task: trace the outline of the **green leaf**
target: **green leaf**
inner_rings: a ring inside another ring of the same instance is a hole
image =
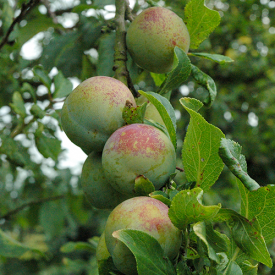
[[[220,209],[219,213],[216,215],[215,220],[220,221],[225,221],[230,224],[232,237],[235,242],[240,249],[246,254],[253,259],[262,263],[268,266],[268,267],[272,267],[272,262],[263,237],[261,228],[256,218],[249,220],[242,216],[236,212],[230,209]]]
[[[39,254],[43,256],[45,256],[45,254],[41,251],[37,249],[32,248],[24,245],[10,237],[10,236],[0,229],[0,255],[6,257],[18,258],[24,254],[26,252],[31,251]]]
[[[166,75],[164,74],[158,74],[151,72],[150,73],[151,77],[153,78],[154,82],[157,87],[161,86],[164,81],[165,81],[166,77]]]
[[[144,118],[146,110],[147,103],[146,102],[141,105],[136,107],[132,107],[132,105],[130,102],[126,102],[126,104],[124,108],[123,109],[122,116],[125,122],[129,125],[129,124],[140,123],[144,123]]]
[[[33,104],[30,110],[31,114],[35,116],[37,118],[41,119],[45,116],[46,112],[40,108],[37,104]]]
[[[200,53],[189,53],[189,55],[196,56],[211,60],[212,61],[216,62],[220,64],[224,64],[229,62],[233,62],[234,60],[233,61],[230,57],[222,55],[216,54]]]
[[[34,67],[33,70],[34,75],[46,86],[49,92],[50,92],[51,86],[52,81],[51,80],[46,70],[44,70],[44,68],[40,65],[38,65]]]
[[[95,252],[96,248],[92,244],[85,242],[67,242],[67,243],[63,245],[60,249],[61,252],[65,253],[69,253],[80,250],[81,251]]]
[[[178,228],[182,230],[186,228],[188,224],[203,221],[211,220],[219,211],[222,205],[205,206],[201,204],[201,200],[203,195],[203,190],[197,187],[191,190],[184,190],[178,193],[173,199],[168,213],[171,220],[174,225]]]
[[[231,274],[238,275],[243,275],[243,273],[239,265],[234,261],[228,261],[227,265],[223,264],[225,263],[223,261],[222,264],[218,265],[217,268],[218,274],[225,275],[233,275]]]
[[[135,193],[139,196],[147,196],[151,193],[155,191],[155,188],[152,182],[147,178],[142,175],[138,176],[137,176],[135,180],[135,188],[134,186]]]
[[[11,108],[13,109],[15,113],[17,113],[20,117],[25,118],[27,116],[25,106],[24,101],[20,93],[16,91],[16,92],[13,93],[12,100],[13,103],[10,103]]]
[[[180,261],[177,266],[177,275],[191,275],[193,274],[192,271],[191,271],[186,263],[187,262],[181,261]]]
[[[64,228],[65,215],[63,210],[62,205],[63,202],[59,201],[49,201],[51,202],[47,202],[43,203],[40,209],[39,216],[39,220],[40,224],[43,228],[47,239],[51,239],[56,236],[57,236],[61,233]]]
[[[32,38],[34,36],[40,32],[42,32],[46,31],[51,27],[55,29],[59,28],[60,29],[64,29],[61,24],[55,24],[51,18],[45,15],[40,14],[37,18],[34,17],[27,21],[27,24],[23,27],[19,29],[18,41],[21,46],[26,42]]]
[[[220,23],[220,17],[219,12],[208,9],[204,4],[204,0],[191,0],[186,6],[184,12],[185,15],[184,20],[187,26],[190,36],[191,43],[190,46],[191,49],[197,49],[201,42],[205,40],[209,35]]]
[[[24,82],[21,88],[21,90],[20,88],[22,95],[24,92],[28,92],[32,97],[35,104],[37,102],[36,98],[36,94],[34,89],[33,88],[29,83],[25,82]]]
[[[8,136],[4,135],[0,135],[1,141],[2,139],[2,144],[0,147],[0,154],[5,154],[10,162],[17,166],[24,167],[31,163],[30,156],[27,150],[27,148],[24,148],[19,141],[16,141]]]
[[[73,88],[73,86],[70,80],[64,77],[62,72],[60,70],[57,75],[54,76],[54,80],[55,90],[53,94],[53,98],[55,99],[57,98],[61,98],[65,97],[71,93]]]
[[[176,119],[175,112],[170,102],[164,97],[156,93],[152,92],[146,92],[139,90],[139,93],[145,97],[155,106],[159,113],[162,118],[163,122],[164,122],[168,132],[170,138],[176,150],[177,145],[176,130]]]
[[[61,141],[56,138],[49,137],[42,133],[41,133],[39,129],[35,131],[35,140],[36,146],[39,152],[46,158],[50,157],[51,158],[56,161],[61,151]]]
[[[80,77],[82,70],[82,58],[85,51],[93,48],[98,39],[101,35],[102,22],[101,22],[93,16],[88,18],[80,14],[79,18],[78,27],[72,31],[69,31],[64,34],[59,34],[55,33],[53,34],[49,44],[45,45],[40,61],[46,70],[50,71],[54,67],[61,71],[65,77]]]
[[[193,77],[199,85],[203,86],[208,92],[209,93],[208,97],[204,100],[204,104],[208,107],[211,107],[216,97],[217,93],[216,87],[215,83],[212,78],[200,70],[200,69],[193,65],[191,65],[192,69],[191,71]]]
[[[128,229],[124,229],[113,232],[113,237],[117,238],[127,246],[134,255],[136,260],[137,266],[138,274],[147,275],[177,275],[172,264],[169,259],[165,256],[163,251],[160,245],[156,239],[144,232],[136,230]]]
[[[266,187],[261,187],[257,190],[252,192],[248,191],[240,182],[239,187],[240,191],[242,200],[242,214],[247,216],[249,220],[253,219],[254,217],[257,219],[262,230],[262,234],[266,242],[266,243],[270,243],[274,239],[275,235],[275,186],[271,185],[265,186]]]
[[[111,257],[107,258],[109,259],[106,259],[98,261],[98,274],[101,275],[119,275],[123,275],[123,274],[119,272],[115,266]]]
[[[258,183],[249,176],[246,171],[246,167],[245,158],[244,156],[240,154],[242,148],[239,144],[231,140],[223,138],[221,141],[219,150],[219,154],[221,158],[226,165],[229,169],[245,186],[249,191],[257,190],[260,187]]]
[[[114,32],[110,33],[109,35],[109,33],[102,36],[99,41],[98,55],[97,74],[98,75],[108,76],[112,76],[114,75],[114,71],[112,70],[114,63],[114,52],[115,38],[115,34]]]
[[[193,226],[194,233],[202,240],[205,245],[207,249],[208,253],[210,259],[216,261],[218,264],[220,261],[220,259],[216,253],[221,252],[227,252],[229,248],[229,241],[226,235],[224,235],[214,230],[211,223],[199,222]]]
[[[155,191],[149,194],[150,197],[158,200],[162,202],[168,206],[170,207],[171,203],[171,201],[168,196],[165,192],[161,191],[157,190],[159,191]]]
[[[180,48],[176,46],[174,49],[174,62],[175,66],[173,70],[167,74],[167,78],[166,79],[162,84],[159,92],[160,94],[164,94],[168,92],[173,89],[177,88],[185,81],[186,81],[189,76],[191,72],[191,64],[190,60],[184,51]]]
[[[189,107],[199,108],[197,107],[201,104],[198,100],[189,98],[183,98],[179,101],[190,115],[190,121],[184,142],[182,152],[182,157],[185,173],[188,181],[196,181],[196,185],[204,190],[208,190],[217,180],[222,170],[224,165],[218,154],[221,139],[224,135],[221,130],[207,122],[202,116]]]

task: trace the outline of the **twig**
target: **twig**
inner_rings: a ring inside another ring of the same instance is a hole
[[[8,30],[6,34],[3,38],[0,44],[0,50],[7,42],[8,44],[8,40],[9,36],[13,30],[16,24],[20,22],[36,5],[41,1],[39,0],[30,0],[27,4],[23,3],[22,6],[20,13],[13,21]]]
[[[23,204],[17,208],[8,212],[5,214],[1,216],[0,215],[0,220],[3,219],[8,219],[10,216],[15,214],[19,212],[25,208],[29,206],[46,202],[62,199],[66,196],[64,195],[59,195],[59,196],[44,198],[28,202],[24,204]]]
[[[127,10],[127,16],[129,19],[130,15],[129,1],[127,0],[121,1],[123,0],[116,0],[115,4],[116,6],[116,14],[114,20],[116,24],[116,36],[114,50],[115,50],[114,57],[114,63],[113,70],[116,72],[114,77],[122,82],[127,85],[136,98],[137,93],[131,80],[128,69],[126,64],[127,60],[126,37],[126,29],[125,24],[126,12]]]

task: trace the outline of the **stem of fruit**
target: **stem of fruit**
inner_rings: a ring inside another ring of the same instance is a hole
[[[129,72],[126,65],[127,59],[126,37],[126,33],[125,20],[127,13],[127,19],[130,18],[129,7],[129,0],[120,1],[122,0],[116,0],[115,4],[116,6],[116,14],[114,20],[116,24],[116,36],[114,50],[115,51],[114,56],[114,64],[113,69],[115,73],[114,77],[122,82],[129,87],[135,97],[139,95],[135,89],[130,77]]]

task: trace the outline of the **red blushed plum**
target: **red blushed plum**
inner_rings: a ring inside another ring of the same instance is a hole
[[[63,129],[70,140],[79,147],[87,154],[91,153],[93,151],[101,152],[105,143],[109,137],[115,130],[124,125],[124,121],[122,117],[122,112],[127,100],[136,106],[134,98],[127,86],[118,80],[110,77],[102,76],[96,76],[88,79],[83,82],[77,87],[73,91],[66,99],[61,112],[61,121]]]
[[[133,229],[142,231],[154,237],[159,243],[164,251],[164,255],[168,257],[172,260],[177,256],[181,243],[182,236],[180,230],[173,225],[168,215],[168,206],[158,200],[148,197],[136,197],[127,200],[117,206],[111,213],[107,220],[105,231],[105,239],[107,248],[112,257],[114,263],[121,272],[127,275],[132,275],[137,274],[136,267],[136,262],[134,257],[130,250],[120,241],[112,236],[113,232],[122,229]]]
[[[91,204],[93,206],[100,209],[112,209],[125,200],[131,197],[120,193],[111,186],[110,182],[107,177],[106,178],[103,171],[102,164],[101,153],[92,152],[85,161],[83,165],[81,177],[81,185],[83,189],[85,195],[87,199]]]
[[[145,10],[138,15],[131,24],[127,32],[126,41],[129,52],[135,62],[144,69],[156,73],[166,73],[172,70],[173,67],[174,51],[175,46],[177,46],[187,53],[190,45],[190,38],[188,30],[182,19],[172,11],[162,7],[153,7]]]
[[[125,194],[134,195],[135,178],[140,175],[147,177],[154,185],[157,190],[163,186],[171,174],[175,172],[176,164],[176,156],[174,146],[168,137],[161,131],[155,127],[144,124],[131,124],[118,129],[110,137],[106,143],[102,155],[102,164],[106,177],[110,179],[111,185],[118,191]]]

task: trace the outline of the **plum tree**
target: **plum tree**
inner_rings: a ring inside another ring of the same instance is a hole
[[[83,189],[85,195],[89,202],[95,207],[101,209],[112,209],[120,203],[130,197],[129,195],[121,194],[111,186],[109,179],[105,177],[104,172],[102,166],[101,153],[96,152],[92,152],[88,156],[83,165],[81,177],[81,185]]]
[[[158,200],[148,197],[136,197],[127,200],[118,205],[110,214],[107,220],[105,230],[105,237],[106,245],[115,265],[122,273],[132,275],[137,274],[135,258],[129,249],[120,241],[112,236],[113,232],[122,229],[133,229],[142,231],[150,235],[156,239],[164,250],[164,254],[172,260],[175,258],[179,251],[181,243],[181,231],[173,225],[168,215],[168,206]]]
[[[131,102],[134,106],[136,106],[134,98],[128,87],[118,80],[110,77],[102,76],[95,76],[84,81],[73,90],[73,91],[66,99],[63,106],[61,116],[61,121],[63,129],[70,140],[78,146],[87,154],[91,153],[93,151],[102,151],[105,143],[109,137],[115,130],[124,125],[124,121],[122,117],[122,111],[127,101]]]
[[[142,68],[155,73],[166,73],[170,71],[173,66],[174,49],[176,45],[187,53],[190,45],[190,38],[188,30],[182,19],[172,11],[162,7],[153,7],[145,10],[138,15],[131,24],[127,32],[126,41],[129,52],[135,62]]]
[[[176,163],[176,156],[174,146],[168,137],[160,130],[152,126],[144,124],[132,124],[120,128],[113,133],[107,141],[104,147],[102,155],[102,163],[105,174],[110,180],[111,185],[117,190],[122,193],[134,195],[135,178],[140,175],[147,177],[154,185],[156,189],[160,189],[168,179],[170,174],[175,173]]]
[[[144,118],[148,120],[152,120],[164,126],[165,126],[165,124],[159,112],[155,106],[145,97],[144,96],[140,96],[140,97],[136,99],[136,101],[137,105],[141,105],[145,102],[147,102],[147,104]]]

